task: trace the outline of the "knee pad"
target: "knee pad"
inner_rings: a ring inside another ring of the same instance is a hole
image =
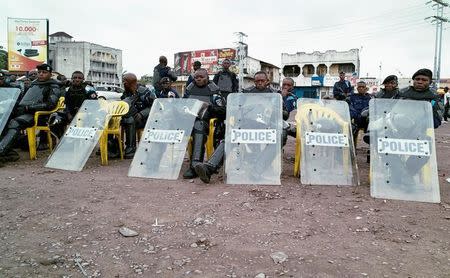
[[[21,126],[19,122],[19,121],[16,120],[16,118],[14,118],[10,120],[8,124],[8,127],[6,128],[11,129],[20,129],[20,125]]]
[[[194,123],[193,132],[195,134],[208,134],[208,125],[204,120],[196,119]]]
[[[129,117],[122,117],[121,124],[124,125],[130,125],[134,124],[134,118],[131,116],[127,116]]]

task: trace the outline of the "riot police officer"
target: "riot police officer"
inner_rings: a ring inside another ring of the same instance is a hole
[[[125,131],[125,145],[126,145],[124,157],[128,159],[133,158],[136,151],[136,129],[144,128],[150,112],[151,107],[156,96],[154,93],[144,86],[138,86],[136,74],[128,73],[123,76],[123,83],[125,91],[122,96],[121,99],[129,104],[129,112],[125,115],[122,118],[121,124]]]
[[[0,157],[6,160],[18,159],[18,155],[12,149],[12,145],[22,129],[30,127],[34,125],[34,115],[35,111],[50,110],[56,107],[60,94],[60,90],[57,82],[51,78],[52,74],[52,68],[47,64],[42,64],[37,66],[38,72],[38,79],[32,83],[31,88],[26,93],[15,110],[14,115],[10,120],[4,133],[0,140]]]
[[[213,153],[209,160],[205,163],[198,163],[194,165],[195,172],[200,178],[204,183],[209,183],[212,174],[216,173],[218,169],[222,166],[224,157],[225,142],[222,140]],[[262,71],[258,71],[254,77],[254,81],[255,85],[249,88],[244,90],[244,93],[279,93],[270,86],[270,81],[266,72]],[[270,158],[273,157],[273,153],[265,149],[261,154],[254,162],[258,165],[254,168],[265,169],[263,164],[271,162]],[[283,119],[287,120],[289,116],[289,112],[284,110],[287,105],[283,103]],[[283,137],[288,135],[283,132]],[[253,123],[258,125],[261,123]],[[286,140],[283,139],[284,144]]]
[[[171,86],[173,84],[172,83],[170,79],[171,78],[165,77],[161,79],[160,83],[161,89],[160,91],[156,91],[156,94],[157,98],[178,98],[180,97],[177,91]]]
[[[219,122],[225,120],[226,106],[226,100],[223,98],[217,85],[209,80],[208,73],[206,70],[201,68],[196,71],[194,75],[194,80],[186,89],[186,91],[183,97],[186,98],[194,98],[209,103],[209,104],[206,110],[200,112],[194,123],[192,135],[193,140],[192,145],[192,155],[190,161],[190,168],[183,174],[183,178],[188,179],[198,177],[194,169],[195,165],[203,162],[205,151],[205,143],[207,139],[209,120],[212,118],[218,118]]]
[[[387,98],[396,99],[399,97],[398,80],[397,76],[395,75],[390,75],[385,78],[383,82],[384,88],[381,89],[375,96],[375,98]]]
[[[84,82],[84,74],[80,71],[74,71],[72,74],[71,81],[66,81],[65,83],[68,87],[65,94],[65,108],[62,113],[58,112],[51,115],[49,121],[52,131],[59,137],[61,137],[64,131],[66,125],[70,123],[76,114],[83,103],[85,99],[97,99],[97,95],[94,87]]]

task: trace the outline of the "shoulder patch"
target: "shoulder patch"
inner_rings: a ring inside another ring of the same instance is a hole
[[[186,90],[191,90],[194,86],[194,82],[191,82],[186,88]]]
[[[221,89],[213,82],[209,82],[208,84],[208,88],[212,91],[215,92],[213,91],[218,91]]]

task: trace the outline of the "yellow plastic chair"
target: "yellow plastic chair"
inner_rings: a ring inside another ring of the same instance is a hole
[[[109,121],[107,121],[107,125],[104,130],[99,140],[100,147],[101,163],[103,165],[108,165],[108,152],[107,148],[108,142],[108,136],[109,134],[113,135],[118,138],[119,146],[120,158],[123,159],[123,144],[122,139],[121,124],[120,124],[122,116],[128,113],[129,109],[128,103],[121,101],[115,101],[108,103],[108,117],[110,117]]]
[[[217,118],[212,118],[214,119],[210,119],[209,124],[209,131],[208,138],[206,142],[206,150],[207,158],[209,159],[214,151],[214,137],[215,125],[217,121]]]
[[[334,121],[342,127],[343,134],[349,134],[350,127],[348,122],[344,121],[339,114],[332,110],[328,108],[312,103],[302,104],[302,109],[297,110],[296,121],[297,130],[296,135],[295,159],[294,166],[294,176],[298,178],[300,173],[301,153],[301,133],[302,125],[307,124],[310,120],[309,115],[313,119],[327,118]],[[348,148],[343,148],[344,155],[344,159],[347,160],[349,156],[344,153],[349,151]],[[344,165],[348,165],[348,161],[344,161]]]
[[[207,140],[205,144],[206,148],[206,152],[207,158],[208,160],[212,155],[214,151],[214,139],[215,123],[217,122],[217,118],[211,118],[209,122],[209,131]],[[192,154],[192,136],[189,140],[188,146],[188,150],[189,158]]]
[[[36,135],[37,131],[46,132],[47,134],[47,138],[50,151],[54,150],[53,149],[53,145],[50,128],[48,124],[44,125],[38,125],[39,117],[43,116],[47,116],[51,114],[60,110],[64,109],[65,105],[65,97],[60,97],[56,106],[53,110],[47,111],[39,111],[35,112],[34,117],[34,125],[26,129],[27,136],[28,140],[29,150],[30,159],[33,160],[37,158],[36,151]]]

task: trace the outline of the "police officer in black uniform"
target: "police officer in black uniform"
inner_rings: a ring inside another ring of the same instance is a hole
[[[206,110],[200,112],[194,123],[192,135],[193,140],[192,145],[192,155],[190,161],[190,168],[183,174],[183,178],[188,179],[198,177],[194,169],[195,165],[203,162],[205,151],[205,141],[206,143],[209,127],[209,120],[213,118],[218,118],[219,121],[224,121],[226,113],[226,101],[221,94],[219,88],[216,84],[209,80],[208,73],[206,70],[201,68],[196,71],[194,75],[194,80],[186,89],[186,91],[183,97],[186,98],[194,98],[209,103],[209,104]]]
[[[84,82],[84,74],[80,71],[76,71],[72,73],[71,81],[66,81],[64,85],[68,86],[65,93],[65,108],[63,112],[57,112],[51,115],[49,121],[52,131],[59,137],[61,137],[64,131],[66,125],[70,123],[86,99],[97,99],[97,95],[95,91],[94,87]]]
[[[223,69],[216,74],[213,79],[213,82],[219,87],[222,94],[225,99],[227,97],[229,93],[237,92],[239,88],[239,85],[238,80],[236,74],[230,71],[229,69],[231,65],[231,61],[228,59],[224,59],[222,63],[222,65]]]
[[[121,124],[125,131],[125,145],[126,145],[124,157],[128,159],[133,158],[136,151],[136,129],[144,128],[152,106],[153,102],[156,97],[155,93],[154,93],[144,86],[138,86],[136,74],[128,73],[123,76],[123,83],[125,90],[121,98],[121,99],[129,104],[129,112],[125,115],[122,118]]]
[[[12,149],[12,145],[19,134],[21,130],[23,130],[34,125],[34,113],[37,111],[42,111],[54,109],[56,107],[60,94],[60,90],[57,82],[51,78],[52,74],[52,68],[47,64],[42,64],[37,66],[38,72],[38,79],[32,83],[31,88],[26,93],[17,107],[14,112],[14,116],[10,120],[5,131],[0,140],[0,157],[6,158],[6,160],[13,157],[16,161],[18,159],[18,155]]]
[[[197,163],[194,168],[196,173],[204,183],[209,183],[212,174],[216,173],[218,169],[222,166],[224,157],[224,152],[225,142],[226,141],[222,140],[213,153],[209,160],[205,163]],[[255,85],[248,88],[244,90],[244,93],[279,93],[270,86],[270,82],[267,73],[262,71],[256,73],[254,77],[254,81]],[[273,153],[269,150],[270,151],[263,150],[260,156],[255,160],[255,164],[260,166],[255,167],[264,170],[265,169],[264,165],[271,162],[269,157],[273,157]],[[283,119],[287,120],[289,116],[289,112],[284,110],[285,105],[283,105]],[[254,128],[262,124],[255,121],[247,123]],[[265,126],[260,127],[265,129]]]

